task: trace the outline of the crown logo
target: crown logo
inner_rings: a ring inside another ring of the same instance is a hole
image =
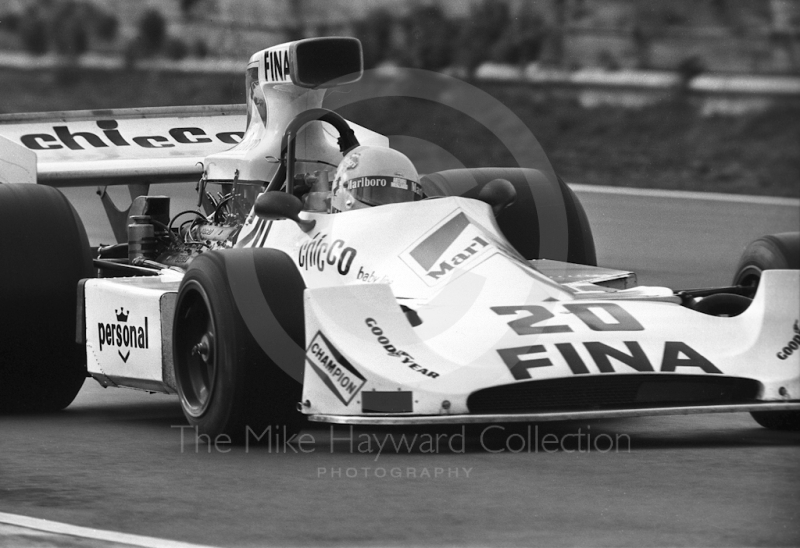
[[[123,307],[121,307],[118,312],[115,308],[115,312],[117,319],[118,322],[127,322],[130,310],[126,313]]]

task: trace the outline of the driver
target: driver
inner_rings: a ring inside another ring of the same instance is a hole
[[[390,148],[366,145],[357,147],[346,154],[338,167],[332,187],[330,209],[331,214],[381,205],[421,200],[424,196],[417,171],[411,161],[403,154]]]

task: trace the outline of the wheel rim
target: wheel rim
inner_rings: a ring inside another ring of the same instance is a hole
[[[178,304],[176,339],[176,374],[178,387],[184,409],[190,416],[199,417],[205,413],[213,396],[218,372],[217,331],[207,294],[199,284],[191,280],[184,289]]]

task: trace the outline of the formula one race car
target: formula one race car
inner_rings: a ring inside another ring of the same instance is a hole
[[[178,394],[186,418],[201,433],[235,438],[278,424],[287,435],[301,427],[304,420],[344,424],[401,425],[555,420],[673,414],[750,411],[759,423],[770,428],[800,428],[800,270],[800,234],[780,234],[757,240],[746,250],[731,287],[686,291],[636,286],[632,273],[597,267],[591,229],[577,196],[546,166],[447,170],[420,176],[406,157],[388,147],[388,139],[321,107],[325,89],[357,81],[362,73],[361,44],[353,38],[319,38],[272,47],[254,55],[247,66],[247,111],[232,107],[40,114],[0,117],[0,220],[4,265],[1,276],[3,346],[0,356],[0,407],[7,412],[50,411],[69,406],[88,374],[103,385]],[[119,243],[91,250],[80,218],[56,186],[128,184],[134,198],[129,211],[118,211],[106,194],[102,198]],[[169,197],[147,195],[148,183],[199,180],[199,209],[171,214]]]

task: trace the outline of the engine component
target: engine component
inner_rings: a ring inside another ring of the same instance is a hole
[[[239,225],[229,226],[221,226],[214,224],[203,224],[197,230],[198,239],[206,243],[217,242],[231,241],[240,227]]]
[[[156,254],[156,243],[154,226],[149,215],[135,215],[131,217],[131,224],[128,225],[128,254],[129,262],[132,263],[139,258],[150,259],[154,259]]]

